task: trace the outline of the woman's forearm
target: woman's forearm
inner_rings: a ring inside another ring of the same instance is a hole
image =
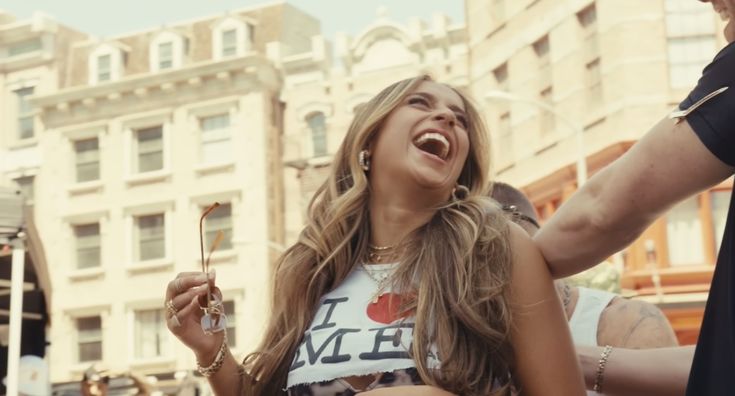
[[[679,396],[685,393],[688,378],[694,353],[694,346],[648,349],[635,349],[613,348],[605,366],[602,387],[605,396]],[[598,365],[603,347],[576,346],[585,379],[586,387],[591,390],[595,383]]]

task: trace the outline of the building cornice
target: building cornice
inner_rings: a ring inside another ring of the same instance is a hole
[[[133,76],[97,85],[86,85],[68,88],[49,95],[36,96],[30,100],[39,109],[42,116],[47,118],[73,113],[78,110],[85,110],[89,112],[100,109],[110,104],[118,105],[124,101],[150,99],[153,95],[158,99],[158,108],[167,99],[176,100],[181,93],[188,90],[207,88],[214,82],[224,83],[245,80],[251,88],[275,91],[279,89],[280,79],[277,71],[265,57],[255,53],[243,57],[219,61],[208,61],[186,66],[179,69]]]

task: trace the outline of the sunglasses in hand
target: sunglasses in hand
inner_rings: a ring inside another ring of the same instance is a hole
[[[199,305],[204,314],[201,319],[200,323],[205,334],[213,334],[222,331],[226,329],[226,318],[222,301],[217,298],[214,294],[214,281],[207,280],[207,294],[203,296],[199,297]],[[214,239],[211,244],[206,260],[204,254],[204,222],[207,216],[219,207],[219,203],[216,202],[204,211],[200,218],[199,226],[200,246],[200,250],[202,270],[204,274],[208,274],[210,261],[212,254],[223,240],[224,235],[222,231],[218,231]]]

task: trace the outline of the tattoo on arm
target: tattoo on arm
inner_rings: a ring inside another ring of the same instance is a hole
[[[672,340],[673,332],[671,326],[668,320],[660,309],[654,305],[646,303],[638,303],[636,318],[626,330],[623,336],[622,341],[623,346],[638,347],[638,348],[647,347],[644,343],[653,343],[649,347],[670,345],[676,343],[675,336]],[[620,304],[622,309],[627,309],[626,304]]]

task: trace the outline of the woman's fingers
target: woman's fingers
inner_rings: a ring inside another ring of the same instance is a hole
[[[167,302],[167,304],[170,304],[175,311],[179,311],[185,307],[194,299],[199,296],[206,295],[207,291],[207,284],[200,284],[200,285],[192,287],[180,294],[176,295]]]
[[[215,275],[213,270],[209,275],[199,272],[183,272],[178,274],[175,279],[168,283],[166,291],[166,299],[167,301],[178,295],[183,293],[192,288],[206,283],[208,278],[213,284]]]

